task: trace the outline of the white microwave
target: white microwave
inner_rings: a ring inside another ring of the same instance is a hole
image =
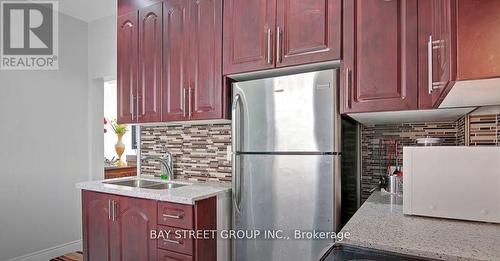
[[[500,147],[405,147],[403,151],[403,213],[409,215],[415,215],[466,220],[500,223]]]

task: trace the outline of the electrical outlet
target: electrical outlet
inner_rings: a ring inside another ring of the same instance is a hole
[[[229,162],[231,160],[232,156],[232,148],[231,146],[227,146],[227,151],[226,158]]]

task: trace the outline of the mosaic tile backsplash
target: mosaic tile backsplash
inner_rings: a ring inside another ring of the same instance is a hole
[[[500,146],[500,114],[497,115],[469,115],[461,118],[454,122],[414,123],[383,125],[378,125],[362,126],[361,135],[362,156],[361,197],[362,201],[366,200],[370,194],[370,190],[378,184],[380,176],[386,174],[388,165],[395,165],[394,156],[390,156],[388,149],[394,141],[398,144],[398,164],[402,165],[402,146],[415,146],[417,138],[424,137],[432,137],[441,138],[444,146],[466,146],[468,141],[469,146]]]
[[[227,147],[231,145],[231,124],[213,124],[215,125],[171,126],[149,126],[141,127],[141,154],[144,156],[163,156],[167,150],[172,153],[174,158],[174,173],[176,179],[199,181],[222,182],[231,182],[231,163],[227,158]],[[147,174],[160,174],[160,167],[158,163],[151,162],[142,165],[142,173]]]
[[[398,158],[398,166],[402,165],[403,146],[416,146],[416,138],[429,137],[442,138],[443,145],[448,146],[455,146],[459,145],[458,122],[411,123],[399,124],[367,125],[361,127],[361,159],[362,163],[361,186],[361,197],[362,201],[366,200],[370,194],[370,190],[378,185],[379,180],[381,175],[386,175],[389,165],[395,165]],[[396,147],[397,143],[397,156],[395,155]]]
[[[496,115],[469,115],[469,131],[470,135],[469,146],[500,146],[500,114]]]

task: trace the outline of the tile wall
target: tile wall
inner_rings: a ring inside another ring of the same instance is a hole
[[[174,171],[176,179],[218,182],[231,182],[231,162],[227,158],[227,147],[231,145],[231,124],[215,124],[215,125],[171,126],[151,126],[141,127],[141,154],[144,156],[163,156],[167,150],[172,153],[174,158]],[[142,166],[142,173],[149,174],[160,173],[159,163],[151,162]]]

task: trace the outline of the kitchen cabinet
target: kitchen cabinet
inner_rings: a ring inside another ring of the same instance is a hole
[[[163,11],[162,3],[158,3],[139,10],[139,84],[138,92],[136,97],[138,106],[137,112],[138,122],[161,122],[161,106],[162,62],[162,31]]]
[[[165,121],[205,120],[223,118],[223,106],[225,92],[222,81],[222,0],[165,0],[165,7],[167,15],[164,24],[164,62],[165,66],[164,83],[164,102],[165,108],[163,112]]]
[[[461,0],[456,3],[457,7],[457,53],[457,74],[459,80],[467,80],[493,78],[500,77],[500,64],[499,60],[500,54],[500,33],[499,29],[500,21],[500,1],[494,0]],[[453,11],[449,14],[453,19]],[[454,4],[451,0],[451,9]]]
[[[460,0],[425,0],[419,2],[419,45],[420,50],[419,58],[420,66],[419,95],[421,108],[437,108],[456,83],[460,82],[464,84],[475,85],[474,80],[488,79],[500,77],[500,62],[494,58],[500,56],[500,33],[497,28],[500,23],[500,1]],[[424,46],[428,50],[424,52]]]
[[[277,27],[276,32],[278,41],[276,47],[276,56],[277,54],[276,66],[281,67],[325,61],[341,59],[341,0],[277,0]]]
[[[117,27],[117,35],[118,39],[117,44],[117,100],[117,121],[120,123],[132,123],[136,122],[137,108],[137,104],[135,99],[138,88],[138,22],[138,12],[129,12],[129,13],[118,16]]]
[[[190,82],[191,90],[188,94],[189,114],[189,120],[196,120],[219,119],[223,117],[223,107],[225,92],[223,89],[222,72],[222,17],[223,9],[222,0],[190,0],[191,8],[190,31],[191,40],[189,41],[190,47]]]
[[[213,197],[197,201],[194,205],[188,205],[136,198],[83,190],[82,195],[82,208],[83,246],[84,260],[88,261],[99,260],[186,260],[215,261],[217,257],[217,247],[216,238],[205,239],[201,238],[190,238],[184,237],[178,238],[172,233],[168,238],[150,239],[150,230],[176,231],[181,230],[213,230],[217,229],[216,198]]]
[[[150,238],[150,231],[156,229],[157,223],[157,205],[155,201],[119,196],[113,201],[111,205],[114,209],[111,216],[111,235],[112,237],[110,249],[112,260],[138,260],[151,261],[156,260],[156,253],[157,251],[156,240]]]
[[[165,15],[163,23],[164,51],[164,55],[163,60],[164,64],[163,79],[163,110],[162,112],[164,121],[181,121],[187,119],[187,98],[190,81],[189,80],[189,56],[190,52],[189,47],[190,35],[189,26],[190,12],[190,1],[182,0],[168,0],[164,2]]]
[[[222,0],[168,0],[151,3],[152,1],[141,1],[122,0],[118,2],[119,10],[129,10],[139,6],[138,10],[119,15],[118,39],[118,79],[119,93],[118,106],[119,112],[118,123],[141,123],[220,119],[227,117],[223,110],[227,95],[222,79]],[[146,2],[150,5],[144,6]]]
[[[156,229],[157,221],[156,202],[149,200],[118,196],[101,193],[84,191],[82,194],[83,222],[83,238],[84,260],[156,260],[156,241],[149,238],[150,230]]]
[[[162,62],[161,58],[162,50],[162,41],[161,37],[162,31],[162,4],[158,3],[147,7],[118,16],[118,29],[117,33],[118,41],[117,51],[118,57],[117,88],[118,104],[118,112],[117,121],[120,123],[134,123],[157,122],[161,121],[161,80]]]
[[[246,0],[226,0],[224,4],[224,50],[223,54],[224,64],[224,75],[261,70],[333,60],[341,59],[341,0],[260,0],[256,1]]]
[[[417,0],[395,0],[391,1],[377,0],[370,1],[354,0],[345,0],[344,5],[344,59],[341,71],[341,113],[350,113],[406,110],[417,109],[418,105],[417,77],[418,71],[418,33]]]
[[[110,208],[112,197],[110,195],[99,193],[84,192],[82,195],[82,212],[83,234],[83,238],[84,260],[88,261],[91,260],[110,260],[111,238],[111,223],[110,214],[111,216]]]
[[[273,53],[274,40],[273,33],[275,30],[275,24],[276,0],[224,0],[224,30],[223,28],[224,47],[223,57],[224,61],[224,75],[230,74],[274,68]]]

